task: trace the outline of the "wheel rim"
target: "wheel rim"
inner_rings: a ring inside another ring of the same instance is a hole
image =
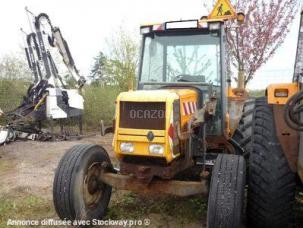
[[[103,193],[104,183],[100,181],[99,176],[100,178],[101,170],[101,163],[94,163],[88,168],[87,173],[84,179],[84,187],[83,191],[84,195],[84,201],[86,206],[90,208],[96,208],[98,204],[102,197]]]

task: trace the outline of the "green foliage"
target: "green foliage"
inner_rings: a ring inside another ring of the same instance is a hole
[[[99,127],[100,120],[104,120],[106,124],[111,124],[112,119],[113,121],[115,106],[115,100],[118,95],[120,91],[117,87],[105,86],[106,87],[99,86],[95,86],[91,85],[91,86],[85,88],[83,93],[85,101],[85,105],[84,122],[86,128],[93,129],[98,129]]]
[[[0,108],[5,112],[10,111],[14,109],[20,105],[23,99],[24,94],[25,95],[30,84],[29,82],[22,80],[12,80],[2,79],[4,80],[0,80]]]
[[[5,55],[0,58],[0,108],[5,112],[10,111],[18,107],[23,99],[23,97],[26,93],[32,79],[32,75],[24,58],[23,58],[17,54],[12,55]]]
[[[99,53],[94,59],[94,63],[90,73],[89,77],[94,85],[100,85],[101,83],[102,82],[106,84],[111,84],[113,80],[109,80],[109,78],[105,76],[106,72],[106,68],[108,64],[108,60],[106,56],[102,53],[104,52],[99,52]]]
[[[113,86],[114,85],[118,86],[122,90],[127,90],[134,87],[135,83],[135,79],[138,62],[138,43],[133,38],[133,37],[123,30],[121,28],[110,40],[108,43],[109,55],[105,55],[101,52],[94,58],[94,62],[93,66],[91,70],[90,78],[92,79],[93,84],[98,84],[109,85]]]
[[[136,42],[127,34],[123,31],[121,31],[119,36],[113,39],[111,54],[108,67],[108,71],[107,73],[113,77],[117,83],[117,84],[121,90],[126,90],[134,87],[136,72],[138,61],[138,46]]]

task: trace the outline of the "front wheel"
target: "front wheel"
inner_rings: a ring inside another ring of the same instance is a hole
[[[78,219],[84,220],[101,219],[105,214],[110,199],[112,187],[102,182],[99,177],[104,166],[111,167],[111,161],[106,151],[101,146],[93,145],[77,145],[68,150],[59,163],[56,172],[53,185],[53,199],[55,208],[58,215],[61,219],[75,220]]]
[[[235,155],[219,154],[217,158],[212,172],[209,196],[208,203],[207,220],[208,228],[240,228],[242,225],[242,219],[244,200],[245,185],[246,173],[246,165],[243,156]]]

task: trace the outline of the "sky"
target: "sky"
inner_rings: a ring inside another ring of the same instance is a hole
[[[23,47],[23,36],[20,31],[21,26],[27,32],[31,31],[24,8],[27,6],[33,13],[38,14],[42,12],[47,13],[52,21],[53,25],[60,27],[62,33],[68,43],[76,64],[82,75],[88,75],[90,69],[93,62],[93,57],[106,48],[106,39],[110,39],[121,27],[128,31],[132,32],[135,38],[140,39],[139,28],[141,24],[152,22],[160,22],[184,19],[197,19],[209,13],[202,7],[202,0],[155,0],[151,1],[135,0],[2,0],[0,4],[0,57],[6,54],[13,54],[19,52],[21,47]],[[297,41],[299,22],[299,12],[285,41],[285,42],[270,61],[258,71],[253,81],[249,84],[249,88],[254,89],[264,89],[268,84],[278,82],[290,82],[292,77]]]

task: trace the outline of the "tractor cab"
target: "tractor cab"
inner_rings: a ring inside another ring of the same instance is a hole
[[[141,175],[143,179],[149,179],[154,176],[163,177],[162,172],[168,172],[166,178],[171,178],[181,170],[191,167],[196,162],[196,158],[202,158],[208,149],[206,146],[208,137],[218,141],[224,138],[225,126],[225,114],[227,109],[226,94],[227,89],[225,76],[224,55],[224,22],[220,20],[186,20],[141,26],[141,33],[143,37],[139,69],[138,86],[136,91],[123,92],[118,97],[116,103],[115,129],[113,143],[115,152],[120,161],[121,172],[128,174]],[[154,166],[148,172],[141,173],[138,169],[138,164],[147,163],[146,167]],[[160,169],[156,164],[164,164],[165,169],[160,165]],[[175,164],[177,168],[170,169]],[[219,149],[215,145],[214,149]]]
[[[181,106],[181,113],[185,114],[188,113],[193,114],[197,109],[201,109],[211,98],[216,99],[217,105],[216,109],[215,122],[212,123],[212,127],[208,128],[209,134],[216,135],[223,135],[223,117],[222,113],[226,111],[226,103],[225,98],[226,84],[224,64],[225,55],[224,46],[224,22],[221,20],[187,20],[183,21],[166,22],[166,23],[141,26],[142,45],[139,72],[138,90],[153,90],[174,89],[178,90],[187,89],[191,89],[197,93],[197,99],[193,104],[185,102]]]
[[[212,22],[192,20],[189,21],[165,22],[167,23],[145,26],[141,26],[141,33],[143,37],[139,77],[139,89],[143,89],[160,88],[164,85],[170,85],[187,84],[192,85],[196,84],[203,85],[212,85],[219,88],[222,84],[222,70],[223,42],[223,37],[224,33],[223,26],[223,22],[220,21]]]

